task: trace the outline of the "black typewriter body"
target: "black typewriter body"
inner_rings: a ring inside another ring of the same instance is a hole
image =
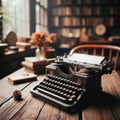
[[[47,66],[46,67],[46,77],[37,85],[29,92],[31,92],[33,96],[37,97],[46,102],[63,110],[71,113],[75,112],[79,107],[80,109],[81,104],[83,104],[84,96],[85,95],[92,92],[100,92],[102,91],[101,84],[101,76],[105,73],[110,73],[112,69],[112,67],[103,59],[101,63],[98,65],[89,64],[82,62],[83,63],[79,63],[79,61],[69,60],[69,56],[62,56],[64,57],[56,58],[56,60],[54,62]]]

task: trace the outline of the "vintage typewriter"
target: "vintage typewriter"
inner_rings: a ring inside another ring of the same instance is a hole
[[[86,93],[90,93],[95,91],[100,92],[101,92],[102,88],[101,87],[101,76],[104,74],[111,73],[112,69],[112,67],[111,62],[106,61],[104,57],[95,56],[91,55],[87,55],[75,53],[73,55],[69,55],[59,56],[54,60],[54,62],[47,66],[46,67],[46,77],[37,85],[31,90],[32,95],[39,98],[44,101],[57,107],[68,112],[75,112],[82,102],[83,99],[82,99]]]

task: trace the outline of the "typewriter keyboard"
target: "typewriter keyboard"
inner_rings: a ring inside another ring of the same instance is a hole
[[[40,85],[35,86],[31,92],[34,95],[38,97],[43,99],[44,100],[49,103],[50,100],[52,102],[50,103],[56,104],[57,108],[58,106],[65,107],[66,107],[70,105],[70,106],[74,104],[79,101],[80,98],[83,93],[84,91],[85,93],[85,89],[83,88],[82,87],[80,83],[77,83],[64,78],[59,77],[48,74],[46,78],[45,77],[43,81],[38,84]]]

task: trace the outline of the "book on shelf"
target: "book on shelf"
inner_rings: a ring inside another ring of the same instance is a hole
[[[58,10],[55,8],[52,9],[52,14],[54,15],[58,15]]]
[[[8,76],[8,81],[9,83],[14,85],[17,84],[28,82],[31,82],[37,80],[37,75],[36,75],[32,73],[26,73],[17,75]]]
[[[47,59],[44,59],[40,60],[35,57],[25,57],[25,62],[32,66],[43,65],[47,65],[48,63]]]
[[[58,16],[54,16],[56,17],[53,17],[53,25],[55,26],[59,26],[59,20]]]
[[[80,15],[81,14],[80,9],[80,7],[73,7],[73,9],[72,10],[75,15]],[[71,15],[72,15],[72,14],[71,13]]]
[[[57,14],[55,15],[63,15],[62,10],[62,8],[56,8],[56,9]]]
[[[52,0],[52,4],[55,5],[60,5],[61,4],[61,0]]]
[[[71,26],[72,25],[72,21],[71,17],[65,17],[63,18],[62,19],[62,26]]]
[[[80,19],[75,17],[70,18],[72,19],[72,24],[70,25],[76,26],[80,26]]]
[[[70,0],[63,0],[62,3],[62,4],[67,5],[73,4],[72,3],[72,1]]]
[[[82,3],[83,4],[91,4],[92,2],[92,0],[83,0]]]
[[[65,15],[72,15],[72,11],[71,7],[65,7],[65,10],[63,12]],[[65,12],[66,13],[64,13],[64,12]]]
[[[82,7],[82,14],[85,15],[92,15],[92,11],[91,7]]]

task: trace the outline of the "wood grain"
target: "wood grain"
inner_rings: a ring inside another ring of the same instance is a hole
[[[112,74],[103,75],[102,78],[101,83],[102,81],[102,88],[103,92],[101,94],[97,95],[90,95],[91,97],[87,99],[88,103],[89,103],[88,106],[81,111],[76,112],[78,113],[70,114],[65,112],[36,98],[31,95],[30,90],[37,84],[46,76],[44,75],[39,75],[41,76],[37,77],[38,81],[31,82],[17,85],[12,85],[8,83],[7,77],[3,78],[5,79],[0,80],[0,89],[1,87],[0,94],[0,105],[1,103],[0,110],[0,120],[11,120],[9,119],[16,120],[120,120],[120,76],[114,71],[113,70]],[[23,100],[19,101],[14,100],[14,98],[12,96],[13,91],[17,89],[22,91],[22,96]],[[13,72],[14,76],[16,73],[16,75],[20,73],[25,72],[24,69],[21,69],[14,73]]]
[[[44,104],[45,103],[31,96],[30,92],[30,88],[31,89],[39,82],[40,82],[41,78],[42,80],[44,76],[40,76],[42,77],[37,80],[39,81],[34,82],[33,82],[27,86],[27,90],[25,87],[22,91],[22,96],[23,100],[21,101],[15,101],[12,97],[10,100],[0,107],[0,118],[7,120],[8,118],[8,120],[10,119],[14,120],[12,119],[23,119],[28,120],[32,119],[37,118],[38,115]],[[24,85],[23,86],[24,88]]]
[[[92,119],[99,120],[119,120],[120,118],[120,80],[119,82],[120,78],[116,73],[117,72],[113,72],[112,74],[103,75],[102,78],[102,86],[103,92],[101,96],[97,99],[97,105],[95,99],[93,99],[95,104],[94,104],[86,109],[84,111],[83,109],[82,116],[83,120],[94,120]]]

